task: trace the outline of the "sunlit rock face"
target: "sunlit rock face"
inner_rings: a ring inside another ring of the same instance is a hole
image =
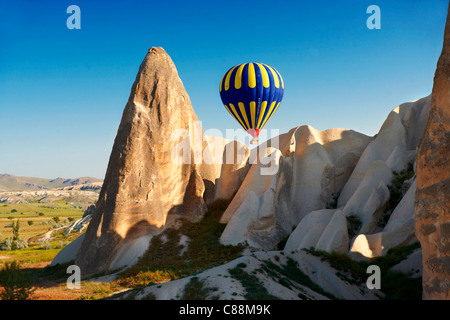
[[[416,213],[416,234],[421,243],[423,260],[423,299],[450,299],[450,161],[450,31],[450,18],[448,13],[444,36],[444,42],[442,52],[437,64],[437,68],[435,73],[430,114],[429,120],[423,137],[420,143],[417,158],[417,185],[415,209]]]
[[[210,141],[217,143],[220,138],[211,140],[205,138],[193,109],[189,98],[179,77],[175,66],[168,54],[161,48],[150,48],[140,67],[127,104],[126,104],[111,154],[105,179],[99,197],[96,210],[76,259],[76,264],[80,266],[83,275],[91,274],[105,269],[123,266],[145,252],[152,234],[158,233],[166,224],[169,216],[181,216],[193,220],[199,220],[206,210],[206,195],[212,200],[214,196],[214,184],[220,173],[220,166],[214,163],[206,164],[195,158],[199,149],[201,156],[206,154]],[[174,151],[181,146],[191,151],[182,153],[182,158],[174,157]],[[173,137],[178,132],[180,137]],[[222,138],[222,149],[225,142]]]
[[[357,132],[345,129],[331,129],[320,131],[308,126],[300,126],[276,138],[278,144],[274,142],[275,138],[251,152],[250,160],[260,151],[261,160],[251,166],[239,190],[231,203],[223,215],[221,221],[227,225],[220,239],[223,244],[233,244],[247,242],[250,246],[266,250],[274,249],[283,238],[289,235],[302,219],[312,211],[324,209],[337,201],[338,196],[351,174],[361,155],[372,138]],[[324,246],[345,246],[337,243],[346,236],[342,234],[335,234],[336,239],[322,242]],[[345,231],[345,216],[343,221],[336,216],[332,223],[342,226]],[[264,169],[273,166],[274,174],[264,174]],[[337,229],[329,228],[330,232]]]

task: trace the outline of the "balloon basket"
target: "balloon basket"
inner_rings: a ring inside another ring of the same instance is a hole
[[[256,145],[259,143],[258,139],[253,139],[249,142],[251,143],[249,144]]]

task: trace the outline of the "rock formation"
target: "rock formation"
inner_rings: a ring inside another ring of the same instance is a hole
[[[225,199],[227,200],[233,197],[242,183],[250,167],[248,162],[250,151],[246,145],[238,141],[232,141],[227,144],[223,153],[222,164],[220,176],[216,183],[216,186],[214,200]]]
[[[91,221],[76,259],[76,264],[80,266],[83,275],[88,275],[105,269],[120,267],[136,258],[146,250],[151,235],[159,232],[170,220],[170,216],[181,215],[189,219],[197,220],[204,214],[206,207],[204,196],[214,197],[214,184],[220,173],[220,167],[213,162],[209,165],[204,163],[201,157],[209,154],[209,145],[191,105],[190,100],[179,77],[174,64],[166,52],[161,48],[150,48],[139,69],[115,139],[103,185],[99,197],[96,211]],[[221,147],[219,156],[222,156],[224,140]]]
[[[444,43],[435,74],[432,95],[432,100],[429,120],[423,137],[420,143],[417,159],[417,185],[415,209],[416,213],[416,234],[421,243],[423,259],[423,299],[450,299],[450,165],[449,161],[450,157],[450,6],[444,33]]]
[[[356,252],[370,258],[385,255],[390,249],[417,242],[415,234],[414,203],[414,196],[416,189],[416,184],[415,181],[398,205],[396,207],[389,218],[388,222],[381,232],[369,234],[360,233],[355,239],[350,250],[351,253]]]
[[[348,253],[357,258],[370,258],[386,254],[389,249],[412,243],[416,240],[414,226],[414,194],[416,186],[414,180],[405,182],[406,192],[403,198],[390,215],[385,227],[381,222],[385,212],[387,203],[391,195],[388,187],[393,179],[393,172],[405,170],[414,159],[417,145],[425,127],[430,107],[431,96],[410,103],[406,103],[399,106],[392,111],[373,140],[368,143],[361,155],[344,185],[340,194],[337,198],[335,209],[326,209],[322,207],[316,207],[302,219],[287,241],[285,251],[314,248],[322,251]],[[351,223],[349,219],[355,219],[361,224],[358,228],[356,236],[352,237],[347,233]]]
[[[323,131],[319,131],[309,126],[301,126],[278,138],[279,144],[277,149],[272,141],[267,145],[260,145],[259,150],[270,149],[267,159],[252,165],[238,192],[224,214],[221,221],[228,224],[221,237],[222,244],[234,244],[245,241],[254,247],[267,250],[274,249],[277,243],[289,234],[306,215],[314,210],[324,209],[335,201],[361,155],[371,138],[351,130],[339,129],[331,129]],[[271,163],[277,167],[276,174],[272,175],[262,175],[261,169],[268,166],[264,162],[270,163],[268,158],[272,158]]]

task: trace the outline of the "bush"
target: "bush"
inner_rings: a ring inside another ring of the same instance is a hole
[[[189,282],[185,287],[184,289],[183,296],[180,300],[206,300],[208,296],[210,290],[208,288],[204,288],[204,281],[199,279],[198,277],[192,277]]]
[[[29,222],[28,220],[28,225],[30,226],[34,224],[34,222],[30,220]]]
[[[21,239],[15,240],[8,238],[6,238],[3,243],[0,243],[0,250],[6,251],[21,250],[21,249],[28,248],[28,244],[25,240]]]
[[[31,296],[34,291],[32,287],[32,283],[31,279],[27,273],[20,269],[20,263],[14,261],[12,262],[6,262],[3,269],[0,272],[0,286],[4,287],[0,294],[0,298],[3,300],[26,300]]]
[[[0,243],[0,251],[11,251],[12,249],[12,240],[8,238],[7,238],[3,241],[5,242]]]
[[[53,249],[53,247],[51,243],[47,242],[46,242],[42,244],[40,248],[44,250],[48,250]]]
[[[357,215],[351,215],[346,217],[347,223],[347,229],[349,236],[350,240],[351,239],[358,234],[359,230],[361,229],[362,223],[360,219]]]
[[[16,213],[17,211],[17,209],[13,209],[12,208],[11,213]]]
[[[59,223],[60,222],[60,218],[56,216],[51,219],[53,219],[55,223]]]
[[[40,216],[44,216],[44,213],[42,212],[38,212],[36,213]]]

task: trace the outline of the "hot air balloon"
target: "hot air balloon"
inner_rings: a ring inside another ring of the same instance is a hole
[[[248,133],[255,139],[250,142],[254,144],[258,143],[257,138],[261,130],[276,111],[279,106],[284,94],[284,82],[279,72],[272,67],[265,64],[257,63],[245,63],[233,67],[226,72],[220,83],[220,93],[221,99],[225,107],[228,111],[244,129]]]

